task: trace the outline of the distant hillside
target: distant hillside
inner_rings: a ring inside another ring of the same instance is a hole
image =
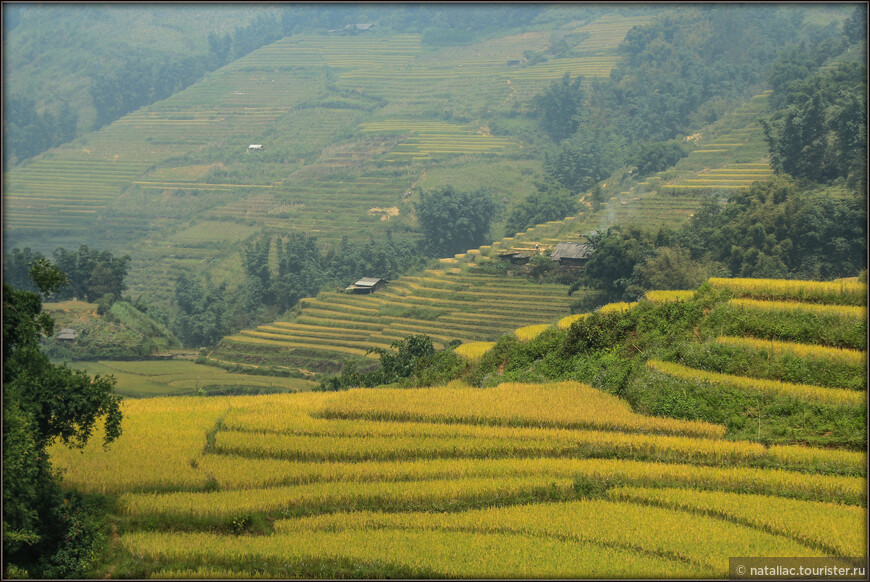
[[[324,242],[363,237],[389,226],[399,233],[413,225],[411,187],[440,174],[459,188],[489,180],[509,204],[532,189],[531,179],[540,174],[540,153],[513,134],[493,135],[486,129],[493,115],[508,115],[563,73],[606,76],[617,59],[615,48],[627,29],[650,18],[609,15],[586,25],[569,23],[559,29],[534,31],[463,46],[435,50],[423,45],[420,35],[295,35],[259,50],[223,68],[171,98],[127,116],[96,133],[45,154],[7,175],[6,245],[48,250],[85,241],[102,248],[126,249],[134,258],[129,280],[131,291],[149,301],[166,303],[178,273],[211,272],[216,281],[238,282],[240,243],[264,229],[307,232]],[[508,64],[508,59],[523,60],[525,51],[544,51],[554,35],[578,34],[577,55],[521,67]],[[248,153],[248,144],[263,144],[266,151]],[[397,216],[377,214],[377,208],[398,210]]]
[[[238,308],[233,331],[282,316],[275,306],[259,304],[243,257],[254,241],[277,241],[304,234],[321,255],[334,257],[346,245],[397,239],[400,248],[413,248],[422,236],[415,208],[425,190],[449,185],[463,191],[487,187],[497,205],[490,226],[491,237],[509,246],[545,243],[628,220],[650,224],[676,224],[694,213],[708,194],[729,192],[771,175],[756,119],[770,94],[762,93],[746,103],[783,35],[791,29],[841,45],[839,25],[849,12],[807,9],[817,22],[801,29],[785,10],[774,10],[777,19],[739,32],[763,40],[759,53],[730,52],[708,68],[712,54],[732,37],[720,29],[710,42],[688,34],[688,48],[657,53],[655,47],[687,34],[680,25],[747,22],[751,12],[693,10],[667,20],[668,8],[604,10],[570,6],[534,13],[472,9],[459,37],[444,36],[461,14],[451,10],[429,12],[431,26],[422,26],[422,14],[402,9],[376,20],[377,10],[310,12],[311,19],[271,21],[268,35],[292,33],[253,51],[225,51],[226,35],[206,38],[209,55],[227,63],[179,93],[128,114],[106,127],[31,159],[6,173],[4,246],[45,251],[84,244],[132,255],[129,285],[133,296],[165,312],[172,309],[180,275],[224,285]],[[553,214],[556,232],[531,224],[524,233],[504,232],[513,209],[553,179],[559,181],[578,208],[569,221]],[[674,166],[656,164],[651,175],[637,176],[625,162],[637,154],[628,148],[645,112],[669,116],[669,125],[650,151],[676,145],[690,153]],[[552,131],[559,85],[583,90],[567,98],[580,110],[567,113],[568,131]],[[687,115],[674,120],[667,102],[659,99],[672,72],[675,94]],[[636,75],[650,61],[663,68],[653,87]],[[743,78],[728,80],[743,58],[752,65]],[[763,36],[765,29],[781,25],[777,39]],[[273,253],[266,262],[273,271],[278,261]],[[304,289],[326,289],[315,281]],[[524,27],[517,14],[531,16]]]
[[[163,6],[61,4],[4,4],[3,11],[7,27],[4,31],[4,115],[9,126],[4,126],[5,158],[13,157],[13,161],[40,152],[49,132],[66,141],[103,123],[113,107],[96,101],[94,95],[106,94],[105,81],[117,77],[122,68],[136,75],[125,83],[124,100],[134,99],[143,105],[164,97],[199,78],[208,67],[209,35],[229,35],[275,9],[237,5]]]

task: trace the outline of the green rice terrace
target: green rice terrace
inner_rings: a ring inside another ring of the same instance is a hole
[[[617,60],[616,47],[629,29],[649,18],[608,15],[583,25],[563,27],[555,32],[580,39],[569,57],[518,67],[524,52],[544,50],[555,31],[542,30],[437,50],[423,46],[418,35],[347,37],[309,34],[287,37],[227,65],[174,96],[133,113],[91,135],[51,151],[7,173],[6,243],[47,251],[84,242],[131,253],[133,260],[127,281],[132,294],[159,305],[169,304],[179,274],[209,275],[214,282],[238,285],[243,244],[265,231],[276,234],[303,233],[333,245],[344,236],[360,241],[389,228],[412,227],[416,189],[450,183],[460,188],[493,185],[509,204],[524,197],[542,171],[540,155],[515,134],[493,135],[483,116],[513,111],[562,75],[606,76]],[[639,182],[623,170],[601,186],[610,199],[594,211],[588,199],[578,215],[533,227],[442,262],[444,269],[400,279],[372,297],[348,297],[332,291],[304,301],[288,319],[240,332],[225,339],[209,357],[215,363],[309,370],[320,357],[326,369],[334,369],[341,357],[358,356],[410,334],[425,331],[438,343],[491,339],[520,325],[556,320],[568,313],[571,300],[561,286],[538,286],[474,273],[469,267],[502,251],[548,251],[562,240],[617,223],[678,224],[693,214],[711,191],[727,192],[771,175],[757,117],[770,93],[765,92],[686,142],[694,149],[674,167]],[[264,145],[264,151],[247,151],[253,143]]]
[[[132,294],[164,305],[178,273],[212,273],[217,281],[237,281],[239,244],[266,228],[309,233],[325,244],[345,236],[361,240],[382,230],[387,219],[394,228],[414,224],[410,198],[404,194],[446,166],[459,177],[455,187],[464,188],[463,175],[473,181],[497,173],[505,189],[498,194],[512,201],[525,195],[530,173],[540,174],[539,157],[515,135],[492,135],[483,119],[519,108],[549,83],[565,74],[605,77],[617,60],[616,47],[631,27],[650,21],[648,16],[607,15],[596,20],[437,50],[423,45],[419,35],[369,36],[295,35],[266,46],[210,74],[201,81],[164,100],[127,115],[103,129],[41,155],[6,173],[5,244],[46,252],[83,243],[134,256],[128,281]],[[579,40],[570,57],[519,67],[524,52],[544,50],[554,33]],[[511,161],[488,172],[482,169],[500,160]],[[247,152],[248,144],[263,144],[265,151]]]
[[[403,277],[371,295],[352,295],[336,292],[325,292],[312,299],[304,299],[288,321],[278,321],[226,337],[207,357],[208,361],[224,365],[235,364],[245,367],[286,369],[325,372],[339,370],[343,360],[354,356],[365,357],[370,348],[389,348],[391,343],[411,335],[427,334],[439,348],[457,339],[462,342],[495,338],[520,325],[558,320],[568,314],[572,300],[561,285],[537,285],[524,280],[513,280],[454,267],[427,271],[418,276]]]

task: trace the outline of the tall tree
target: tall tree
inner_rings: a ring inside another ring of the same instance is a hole
[[[175,334],[185,345],[195,347],[215,345],[226,332],[227,306],[225,296],[226,284],[216,286],[210,281],[206,281],[204,285],[200,285],[193,279],[185,275],[181,275],[176,283],[175,296],[175,302],[178,312],[175,318],[173,328]]]
[[[491,195],[486,189],[469,192],[458,191],[448,185],[421,193],[420,201],[415,204],[418,221],[424,236],[426,251],[433,256],[449,256],[482,245],[486,240],[496,207]]]
[[[556,143],[574,134],[580,122],[585,96],[582,84],[582,76],[571,80],[570,73],[566,73],[561,80],[553,82],[543,94],[536,96],[533,100],[533,105],[539,116],[541,126]]]
[[[40,336],[53,332],[53,320],[42,312],[42,295],[32,292],[16,289],[4,282],[3,291],[3,539],[4,577],[10,574],[45,578],[76,577],[84,575],[93,557],[99,534],[91,521],[80,519],[83,509],[74,496],[65,497],[48,459],[47,447],[56,439],[71,446],[81,447],[89,440],[98,424],[103,424],[105,444],[120,436],[122,416],[112,377],[90,377],[82,371],[51,363],[39,347]],[[31,274],[38,289],[43,296],[57,291],[66,281],[66,277],[46,260],[34,262]]]

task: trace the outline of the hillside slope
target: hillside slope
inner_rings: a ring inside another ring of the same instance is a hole
[[[606,76],[616,60],[615,48],[627,29],[650,18],[612,15],[587,24],[568,24],[556,30],[540,30],[459,47],[436,49],[422,45],[420,35],[297,35],[257,50],[172,97],[131,114],[96,133],[46,153],[7,174],[5,226],[6,246],[27,246],[47,253],[58,246],[87,245],[132,254],[131,292],[149,302],[166,303],[177,273],[212,273],[216,281],[238,282],[240,243],[266,228],[310,233],[326,244],[345,235],[358,239],[383,230],[384,222],[376,209],[395,209],[388,225],[398,232],[414,224],[408,190],[442,168],[457,178],[450,183],[460,189],[489,176],[509,203],[526,195],[540,169],[540,154],[515,135],[488,135],[487,124],[494,116],[508,114],[563,73]],[[556,37],[572,34],[581,39],[573,57],[554,59],[525,68],[507,64],[509,59],[523,59],[524,51],[541,51]],[[246,148],[253,143],[265,145],[265,151],[249,153]]]
[[[113,498],[123,576],[234,578],[256,575],[287,577],[660,577],[719,578],[728,576],[729,560],[750,545],[768,557],[865,557],[866,500],[866,283],[713,280],[694,293],[656,294],[638,304],[587,316],[566,330],[549,330],[525,342],[505,336],[481,361],[466,368],[462,381],[428,389],[387,388],[235,398],[161,398],[125,402],[125,432],[108,452],[92,442],[83,453],[55,446],[51,454],[69,486]],[[626,349],[640,355],[640,372],[622,397],[612,369]],[[145,446],[152,431],[160,432],[164,447]],[[797,370],[810,385],[793,384],[790,374]],[[543,377],[560,369],[560,380]],[[587,374],[589,383],[568,379]],[[794,325],[782,327],[782,312]]]

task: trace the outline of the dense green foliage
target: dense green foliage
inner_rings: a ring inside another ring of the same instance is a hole
[[[34,100],[26,97],[12,97],[4,100],[3,107],[4,124],[3,129],[3,170],[8,167],[10,160],[14,162],[32,157],[50,148],[72,140],[76,137],[78,114],[70,107],[69,103],[64,102],[56,113],[49,111],[38,112]]]
[[[789,353],[767,353],[749,348],[717,343],[686,343],[678,346],[674,361],[690,367],[730,374],[782,380],[788,382],[862,390],[866,388],[865,365],[827,358],[810,359]]]
[[[540,125],[544,129],[554,142],[559,142],[575,133],[578,127],[582,117],[585,94],[582,85],[582,78],[578,77],[572,80],[568,72],[560,81],[552,83],[544,92],[533,99],[532,104],[538,113]]]
[[[131,259],[129,256],[115,257],[110,251],[101,251],[81,245],[76,252],[61,248],[56,249],[53,254],[53,263],[68,279],[68,284],[56,290],[52,297],[58,300],[76,298],[85,301],[95,302],[107,295],[112,295],[110,303],[121,296],[126,287],[125,280]],[[34,285],[30,279],[31,266],[36,262],[47,260],[40,252],[34,252],[29,248],[13,248],[3,262],[3,280],[14,287],[34,291]]]
[[[388,384],[413,382],[413,386],[428,386],[451,379],[462,367],[462,359],[448,348],[437,353],[429,336],[421,334],[393,342],[390,349],[376,348],[370,351],[379,356],[379,365],[371,371],[361,373],[353,361],[345,362],[340,375],[327,377],[321,384],[320,389],[330,391],[360,387],[372,387]]]
[[[640,177],[668,168],[688,152],[675,140],[719,119],[730,107],[767,81],[773,85],[776,100],[785,89],[799,92],[794,98],[807,110],[805,115],[780,113],[774,116],[772,136],[779,141],[784,133],[784,149],[794,151],[792,128],[779,129],[782,125],[812,123],[819,126],[808,139],[822,151],[820,136],[839,136],[826,148],[843,152],[848,143],[866,142],[866,132],[860,130],[864,107],[860,91],[854,91],[856,78],[865,76],[855,64],[848,75],[838,69],[823,74],[830,92],[814,105],[805,98],[806,87],[790,86],[848,47],[850,36],[834,25],[824,26],[803,23],[803,14],[775,6],[710,5],[702,7],[687,7],[629,31],[619,49],[623,57],[608,79],[571,80],[568,76],[554,83],[530,104],[542,130],[550,137],[554,146],[546,155],[545,168],[551,177],[573,192],[588,190],[624,163],[636,167]],[[851,157],[840,156],[839,163],[854,167],[866,156],[860,149]],[[802,44],[813,47],[813,60],[788,56],[800,53]],[[835,92],[847,85],[849,90],[842,95]],[[825,173],[829,163],[813,171]],[[824,122],[807,120],[812,114]],[[781,50],[785,55],[772,65]],[[776,166],[782,155],[773,155]]]
[[[645,177],[664,170],[674,165],[682,158],[688,155],[688,149],[681,143],[674,141],[666,142],[651,142],[636,144],[626,159],[626,164],[636,168],[634,172],[638,177]]]
[[[649,289],[693,289],[709,276],[788,278],[823,280],[857,275],[866,265],[867,214],[866,201],[862,194],[853,192],[838,196],[825,189],[808,189],[788,179],[777,179],[767,182],[756,182],[750,189],[733,194],[722,207],[713,200],[696,214],[688,224],[677,230],[663,228],[653,231],[637,227],[614,227],[596,238],[597,249],[574,288],[584,286],[603,292],[607,300],[636,299]]]
[[[90,567],[101,539],[99,512],[76,495],[64,494],[48,460],[47,447],[55,438],[71,446],[85,446],[98,422],[105,426],[105,443],[111,442],[120,434],[122,417],[114,391],[114,379],[110,377],[89,377],[86,373],[63,366],[52,365],[40,349],[39,338],[53,331],[53,321],[41,312],[42,298],[39,294],[14,288],[4,282],[3,297],[3,533],[4,575],[52,578],[83,576]],[[46,278],[33,270],[35,284],[43,295],[57,290],[61,277]]]
[[[866,189],[867,126],[866,113],[866,64],[854,62],[847,62],[809,76],[793,78],[787,83],[780,79],[782,86],[778,94],[782,106],[774,111],[768,120],[762,120],[765,136],[771,151],[771,164],[776,172],[827,184],[840,177],[847,177],[855,188]],[[815,64],[812,60],[804,69],[811,70]]]
[[[182,276],[177,281],[175,292],[175,303],[177,307],[177,313],[172,323],[175,334],[186,346],[202,346],[214,344],[222,337],[226,330],[226,301],[224,297],[225,285],[216,286],[209,281],[202,285],[190,277]]]
[[[528,227],[554,220],[560,220],[577,212],[578,208],[577,198],[568,190],[553,182],[539,184],[536,191],[531,194],[513,208],[509,214],[505,224],[505,233],[523,232]]]
[[[477,247],[485,243],[489,234],[489,228],[496,206],[489,191],[482,189],[471,192],[458,191],[451,186],[445,186],[421,193],[419,202],[414,203],[417,217],[424,238],[425,252],[431,256],[446,257]]]

